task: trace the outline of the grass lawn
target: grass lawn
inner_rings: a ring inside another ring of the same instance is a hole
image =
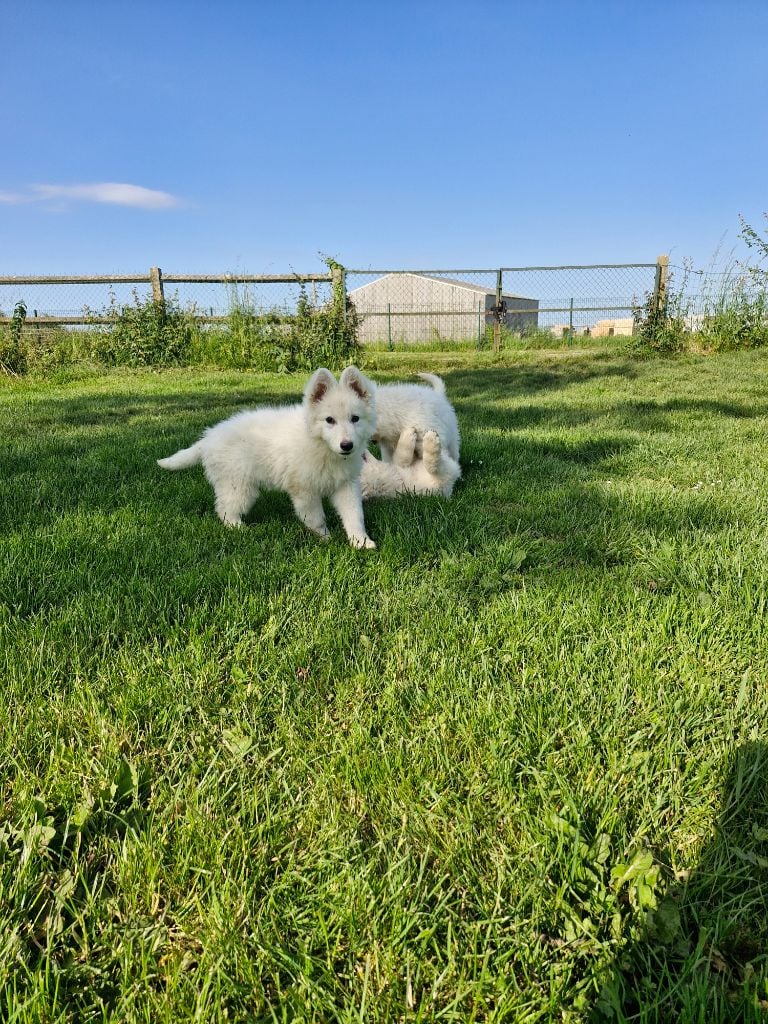
[[[202,428],[246,405],[298,398],[304,378],[222,371],[129,371],[0,382],[0,1015],[7,1022],[362,1021],[759,1021],[768,1019],[768,403],[768,352],[646,361],[598,349],[490,355],[370,353],[367,370],[380,381],[428,368],[443,374],[462,426],[464,476],[452,499],[410,498],[369,503],[365,516],[378,551],[353,551],[335,520],[329,545],[305,532],[282,494],[261,499],[241,532],[220,525],[202,472],[163,473],[154,460],[192,442]]]

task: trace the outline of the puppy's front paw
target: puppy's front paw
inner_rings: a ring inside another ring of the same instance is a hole
[[[349,540],[350,545],[356,548],[365,549],[376,549],[376,544],[368,535],[361,537],[350,537]]]

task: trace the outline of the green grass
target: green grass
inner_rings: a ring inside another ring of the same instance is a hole
[[[299,377],[201,370],[78,372],[0,384],[0,1020],[18,1022],[344,1021],[759,1021],[768,1008],[768,589],[766,352],[636,362],[614,348],[601,351],[424,354],[370,353],[368,371],[382,381],[427,368],[443,373],[462,425],[464,478],[452,498],[372,502],[365,511],[377,552],[351,550],[337,522],[326,546],[303,530],[282,494],[261,499],[241,532],[219,525],[201,472],[165,474],[154,463],[242,405],[299,397]]]

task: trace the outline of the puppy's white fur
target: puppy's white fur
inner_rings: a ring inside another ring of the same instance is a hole
[[[377,409],[377,428],[374,438],[379,444],[383,461],[392,462],[395,448],[403,432],[411,428],[417,430],[416,456],[421,456],[421,438],[430,430],[439,436],[443,448],[451,458],[458,462],[460,437],[456,413],[447,397],[444,383],[440,377],[429,373],[419,373],[419,377],[428,382],[431,386],[411,384],[380,385],[377,389],[376,399]]]
[[[302,404],[263,408],[242,412],[207,429],[197,443],[157,462],[163,469],[175,470],[201,464],[215,494],[215,507],[220,520],[238,527],[264,487],[286,491],[300,521],[325,540],[329,535],[321,499],[328,497],[340,517],[351,546],[372,548],[376,545],[367,534],[363,516],[359,478],[365,451],[376,426],[375,385],[353,365],[343,371],[338,382],[328,369],[320,368],[312,375],[305,388]]]
[[[454,486],[461,474],[459,463],[443,449],[439,435],[433,431],[427,431],[421,440],[422,458],[416,457],[416,449],[419,442],[418,432],[413,428],[408,428],[401,434],[394,451],[392,462],[384,462],[377,459],[369,452],[365,452],[361,480],[362,495],[364,499],[378,497],[394,497],[400,494],[409,493],[421,495],[438,494],[450,497]]]

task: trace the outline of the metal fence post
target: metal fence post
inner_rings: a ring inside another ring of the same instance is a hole
[[[164,316],[165,312],[165,304],[164,293],[161,268],[157,267],[150,267],[150,280],[152,288],[152,293],[153,299],[159,310]]]
[[[387,315],[388,337],[388,345],[389,351],[393,349],[392,335],[391,312],[391,303],[387,303]]]
[[[656,314],[659,318],[664,318],[666,314],[668,291],[668,279],[669,255],[661,255],[657,257],[656,266],[653,300],[653,307]]]
[[[500,351],[501,345],[501,310],[503,287],[503,272],[501,268],[497,272],[496,295],[496,307],[494,329],[494,352]]]

